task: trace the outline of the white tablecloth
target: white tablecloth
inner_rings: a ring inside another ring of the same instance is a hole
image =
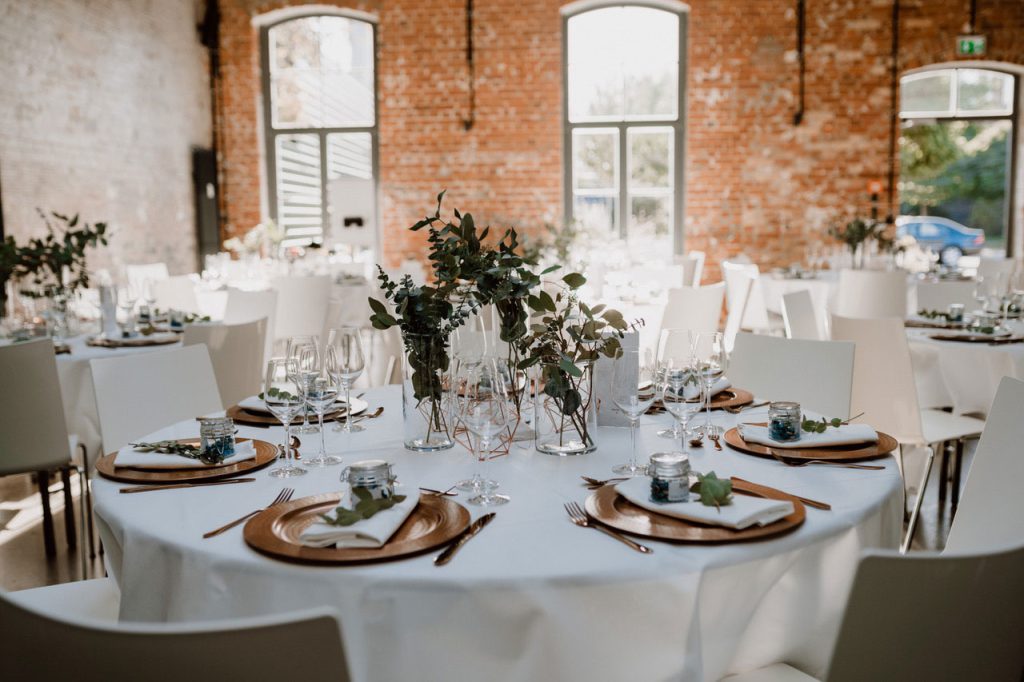
[[[823,466],[795,469],[770,461],[709,448],[691,453],[695,469],[745,478],[832,503],[832,512],[808,509],[806,523],[793,533],[768,541],[718,546],[674,545],[648,540],[655,554],[641,555],[602,534],[571,525],[562,508],[564,502],[586,498],[579,475],[604,476],[627,455],[628,431],[601,427],[595,454],[572,458],[553,457],[516,447],[511,456],[485,465],[513,500],[497,510],[497,518],[446,567],[434,567],[431,554],[403,561],[360,567],[311,567],[275,561],[246,547],[240,528],[205,541],[200,534],[270,501],[284,485],[294,487],[298,497],[339,490],[340,467],[318,470],[298,479],[277,480],[260,471],[257,483],[119,496],[119,484],[98,479],[94,497],[110,571],[122,588],[121,617],[128,620],[179,621],[249,616],[327,604],[339,609],[353,680],[448,680],[465,678],[513,680],[717,680],[721,675],[785,659],[818,674],[822,673],[861,549],[897,546],[902,516],[902,488],[894,460],[885,459],[885,471],[862,471]],[[329,449],[342,452],[347,462],[376,456],[391,459],[401,480],[443,490],[474,467],[462,447],[430,455],[403,450],[397,387],[371,391],[369,405],[385,404],[385,414],[349,441],[328,431]],[[671,449],[672,443],[654,434],[664,417],[646,417],[641,436],[642,453]],[[242,427],[240,435],[277,440],[281,432]],[[303,453],[314,453],[318,438],[306,435]],[[735,417],[722,413],[715,419],[731,425]],[[468,506],[475,519],[483,510]]]

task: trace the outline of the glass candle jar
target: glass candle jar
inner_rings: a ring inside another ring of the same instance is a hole
[[[964,304],[958,303],[953,303],[949,305],[947,313],[947,320],[951,323],[959,323],[963,321],[965,308]]]
[[[140,324],[149,325],[152,321],[152,313],[148,304],[141,304],[138,308],[137,318]]]
[[[801,434],[801,408],[799,403],[793,402],[772,402],[769,409],[769,437],[773,440],[781,442],[799,441]]]
[[[168,325],[171,330],[184,330],[184,313],[176,310],[171,310],[168,314]]]
[[[200,419],[200,448],[203,458],[213,461],[221,461],[235,454],[234,424],[232,419],[228,417],[205,417]]]
[[[690,466],[688,458],[685,454],[677,452],[657,453],[650,456],[647,473],[651,478],[651,500],[660,503],[683,502],[689,501],[690,475]]]
[[[360,487],[369,491],[372,498],[377,499],[388,499],[395,495],[394,484],[396,480],[390,463],[384,460],[377,460],[368,460],[356,462],[349,466],[345,467],[341,474],[340,480],[353,488]]]

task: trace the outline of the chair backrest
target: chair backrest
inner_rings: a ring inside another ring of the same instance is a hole
[[[1024,499],[1019,490],[1020,482],[1024,480],[1024,457],[1021,449],[1024,442],[1024,381],[1005,376],[1001,382],[988,417],[968,474],[964,490],[946,542],[946,552],[981,551],[1011,543],[1024,537]]]
[[[680,328],[691,329],[699,331],[714,331],[718,329],[725,292],[725,284],[721,282],[705,287],[686,287],[670,289],[661,324],[661,329]]]
[[[261,389],[264,366],[265,341],[267,324],[266,318],[234,325],[220,324],[189,325],[185,328],[183,346],[204,344],[208,349],[221,399],[225,408],[235,405],[244,398],[258,394]]]
[[[331,285],[331,278],[328,274],[317,276],[293,276],[274,278],[271,283],[272,288],[276,290],[278,295],[277,302],[275,341],[298,335],[318,335],[322,333],[326,317]]]
[[[859,318],[905,317],[907,313],[907,293],[906,274],[901,271],[889,272],[885,271],[844,269],[839,273],[839,278],[835,313],[844,317]]]
[[[935,282],[921,282],[916,285],[916,308],[912,313],[922,309],[931,310],[946,311],[950,304],[957,303],[963,304],[970,311],[975,304],[974,294],[975,284],[969,281],[939,281]]]
[[[155,301],[155,306],[162,310],[176,310],[193,314],[201,314],[194,283],[191,277],[187,276],[176,276],[150,282],[150,290]]]
[[[138,292],[143,292],[145,287],[156,281],[168,279],[169,273],[166,263],[160,262],[146,264],[129,264],[124,266],[126,280],[128,285]]]
[[[784,325],[787,338],[818,340],[823,340],[823,335],[819,319],[810,292],[805,289],[783,294],[781,308]]]
[[[706,256],[704,252],[700,251],[690,251],[678,259],[683,268],[683,275],[682,282],[683,286],[692,287],[699,287],[701,282],[704,264]]]
[[[166,350],[90,360],[104,452],[114,452],[133,440],[173,423],[223,409],[209,354],[205,344]]]
[[[223,320],[224,324],[237,324],[266,318],[265,348],[263,359],[263,365],[273,356],[273,344],[276,334],[277,291],[271,289],[252,291],[228,288]]]
[[[727,374],[733,385],[753,392],[758,398],[797,401],[804,408],[829,417],[847,417],[851,415],[851,391],[853,383],[855,350],[853,344],[844,342],[791,339],[742,333],[736,337],[736,343],[730,359]]]
[[[350,679],[337,614],[332,609],[320,608],[266,617],[185,624],[108,623],[49,614],[19,603],[15,594],[0,593],[0,653],[6,680],[54,680],[77,676],[81,679],[127,682],[143,679],[158,682],[222,682],[226,680],[307,680],[311,682],[346,682]],[[54,642],[60,642],[60,655],[54,655]]]
[[[895,552],[870,551],[861,558],[826,677],[829,682],[860,682],[864,680],[977,680],[1019,682],[1024,664],[1024,563],[1024,546],[1019,535],[1016,544],[992,553],[967,555],[920,553],[900,555]]]
[[[49,338],[0,346],[0,375],[3,387],[0,391],[0,475],[51,469],[69,462],[70,458],[66,423],[53,343]]]
[[[980,258],[976,274],[988,280],[993,280],[1000,275],[1007,279],[1015,268],[1015,260],[1008,258]]]
[[[895,318],[857,319],[833,315],[831,319],[832,339],[852,341],[856,344],[856,350],[851,410],[853,414],[864,412],[863,422],[889,434],[902,443],[923,444],[924,439],[917,392],[903,320]]]
[[[741,329],[762,331],[769,329],[768,313],[760,281],[759,267],[753,263],[743,263],[732,261],[723,261],[721,265],[723,278],[726,284],[726,300],[728,308],[728,314],[726,326],[726,336],[729,337],[731,328],[738,332]]]

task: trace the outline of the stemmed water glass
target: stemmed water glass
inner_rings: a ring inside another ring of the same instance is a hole
[[[124,318],[123,330],[127,334],[131,334],[135,329],[134,312],[138,296],[135,287],[128,285],[119,288],[117,291],[117,304],[119,311],[123,314]]]
[[[704,428],[704,436],[711,437],[717,428],[712,424],[711,413],[712,391],[715,384],[725,373],[728,362],[728,355],[725,348],[724,336],[722,332],[691,332],[695,351],[696,369],[698,375],[701,379],[706,410],[706,418]]]
[[[351,399],[351,387],[362,373],[365,367],[365,358],[361,345],[360,330],[355,327],[343,327],[330,330],[327,342],[327,348],[331,351],[333,358],[331,371],[335,380],[344,391],[346,413],[344,423],[339,423],[335,426],[334,431],[343,431],[348,434],[365,430],[362,425],[353,423],[353,411]]]
[[[300,374],[314,371],[319,361],[319,343],[316,335],[301,335],[290,337],[287,342],[286,353],[287,358],[296,361],[296,380]],[[319,428],[315,425],[309,423],[309,409],[303,405],[303,423],[295,429],[300,433],[316,433]]]
[[[630,476],[637,476],[646,474],[646,467],[639,464],[637,456],[637,431],[640,417],[644,414],[654,401],[656,394],[652,378],[651,368],[642,363],[639,350],[626,350],[620,348],[614,360],[613,368],[612,399],[615,406],[627,416],[630,422],[631,444],[631,453],[629,462],[612,467],[613,472]]]
[[[306,470],[294,464],[291,445],[291,422],[304,407],[304,403],[294,379],[296,372],[296,361],[280,358],[274,358],[268,362],[264,385],[263,398],[267,409],[280,420],[285,429],[284,464],[270,471],[269,475],[275,477],[291,477],[304,475]]]
[[[483,506],[496,506],[504,504],[510,500],[509,496],[493,492],[499,486],[495,481],[485,478],[479,471],[479,463],[491,458],[492,441],[508,424],[512,410],[507,393],[506,373],[502,372],[494,360],[487,359],[468,369],[460,386],[462,392],[457,399],[461,404],[461,419],[471,433],[477,437],[472,453],[477,464],[477,469],[472,479],[477,485],[478,494],[468,500],[472,504]]]
[[[694,356],[695,350],[688,331],[683,329],[668,329],[662,331],[658,349],[657,377],[659,392],[665,410],[674,418],[672,428],[659,431],[658,436],[680,440],[689,433],[689,421],[702,405],[698,398],[702,395],[700,381],[694,370],[695,362]],[[694,395],[688,395],[690,386]]]
[[[334,405],[339,395],[340,387],[335,370],[337,364],[333,347],[328,347],[320,361],[317,372],[302,376],[304,383],[302,392],[307,407],[313,409],[317,416],[321,439],[319,452],[316,457],[304,460],[304,465],[321,467],[341,464],[342,458],[326,454],[323,420],[325,412]]]

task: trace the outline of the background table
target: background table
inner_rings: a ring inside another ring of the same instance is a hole
[[[588,496],[579,475],[605,476],[628,455],[626,429],[598,428],[597,452],[574,458],[551,457],[515,445],[510,456],[484,465],[513,500],[497,510],[497,518],[446,567],[434,567],[431,554],[398,562],[358,567],[314,567],[275,561],[246,547],[240,528],[205,541],[200,534],[270,501],[284,485],[296,488],[295,498],[339,490],[340,466],[318,470],[298,479],[272,479],[264,469],[253,484],[118,495],[119,484],[97,479],[94,496],[109,569],[122,588],[121,617],[128,620],[183,621],[258,615],[327,604],[339,610],[353,680],[450,679],[554,680],[656,679],[715,680],[726,673],[786,659],[814,673],[823,672],[861,549],[897,546],[902,518],[902,486],[893,458],[883,459],[885,471],[862,471],[825,466],[793,467],[709,447],[690,453],[695,469],[737,476],[832,503],[833,511],[808,510],[806,523],[791,534],[760,542],[714,546],[676,545],[650,540],[654,555],[641,555],[598,532],[571,525],[561,505]],[[329,450],[342,452],[347,462],[377,457],[390,459],[404,484],[446,489],[474,468],[463,448],[432,454],[406,452],[401,445],[401,415],[397,386],[368,393],[370,408],[383,404],[386,412],[350,440],[329,430]],[[645,417],[641,437],[642,453],[673,449],[673,443],[654,434],[668,417]],[[281,431],[242,427],[240,435],[279,441]],[[303,453],[314,453],[318,438],[304,435]],[[177,435],[194,435],[196,424],[183,422]],[[732,425],[735,416],[716,413],[716,421]],[[484,510],[467,505],[475,518]],[[282,656],[306,655],[293,649]]]

